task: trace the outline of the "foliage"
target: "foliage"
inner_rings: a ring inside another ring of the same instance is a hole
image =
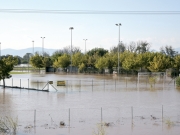
[[[165,123],[166,123],[168,127],[170,127],[174,125],[174,122],[170,120],[170,119],[169,117],[166,121],[165,119]]]
[[[103,56],[107,53],[108,53],[108,50],[106,50],[102,48],[96,48],[92,49],[86,53],[90,56],[92,56],[97,55],[102,57]]]
[[[153,60],[148,63],[150,64],[149,67],[146,67],[152,72],[160,72],[164,71],[169,68],[170,68],[172,63],[171,64],[171,60],[170,57],[167,56],[159,53],[155,56],[154,56]]]
[[[97,127],[97,129],[93,131],[93,135],[106,135],[106,133],[105,126],[101,124],[98,124]]]
[[[161,53],[171,57],[174,57],[179,53],[175,51],[172,47],[173,46],[168,46],[166,45],[165,47],[161,47],[160,50]]]
[[[126,47],[125,44],[123,44],[122,42],[116,46],[111,48],[110,51],[110,52],[117,53],[118,51],[118,45],[119,47],[119,52],[121,53],[126,51]]]
[[[0,60],[0,80],[3,80],[3,87],[5,87],[5,78],[11,78],[10,71],[12,71],[15,65],[17,65],[18,61],[18,59],[16,57],[10,56],[9,57],[1,59]]]
[[[15,120],[11,118],[6,116],[7,117],[1,117],[0,120],[0,133],[11,133],[16,134],[18,123],[18,119],[16,118]]]
[[[149,52],[150,46],[150,44],[145,41],[139,41],[137,42],[136,53],[140,54],[141,53]]]
[[[65,68],[69,66],[71,62],[70,60],[70,56],[66,54],[63,55],[59,57],[58,58],[58,59],[54,61],[53,66],[53,67],[57,68],[62,67],[60,68]]]
[[[39,69],[44,67],[43,58],[43,56],[42,56],[37,53],[35,55],[30,58],[30,63],[33,67],[38,68],[39,68]]]
[[[150,76],[148,80],[149,80],[150,88],[153,88],[153,83],[154,85],[157,81],[157,77],[153,76]]]
[[[180,87],[180,77],[177,77],[176,80],[176,86],[179,87]]]
[[[174,58],[174,65],[173,63],[174,69],[175,67],[178,72],[179,72],[180,68],[180,55],[176,55]]]

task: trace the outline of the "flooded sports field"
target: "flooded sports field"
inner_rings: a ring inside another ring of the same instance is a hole
[[[179,135],[180,131],[180,90],[175,85],[175,80],[166,76],[157,77],[155,82],[150,82],[148,76],[137,77],[139,76],[130,76],[122,75],[118,76],[110,75],[82,75],[50,74],[23,74],[19,75],[13,75],[11,79],[6,79],[6,88],[0,87],[0,116],[1,118],[0,127],[4,121],[8,127],[9,120],[16,123],[16,135],[94,135],[98,135],[102,132],[107,135]],[[12,130],[5,131],[0,129],[2,135],[13,134]]]

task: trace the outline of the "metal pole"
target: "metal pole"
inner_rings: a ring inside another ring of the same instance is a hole
[[[21,87],[21,78],[20,80],[20,89]]]
[[[46,37],[41,37],[42,39],[42,56],[44,56],[44,38]]]
[[[70,73],[72,73],[72,30],[75,28],[71,27],[69,28],[71,31],[71,62]]]
[[[133,123],[133,107],[131,107],[132,119],[132,125]]]
[[[33,49],[33,56],[34,54],[34,41],[32,41]]]
[[[89,39],[83,39],[85,42],[85,55],[86,53],[86,41]]]
[[[29,89],[29,78],[28,80],[28,91]]]
[[[163,104],[162,106],[162,123],[163,121]]]
[[[119,62],[120,64],[119,57],[119,51],[120,39],[120,29],[121,23],[115,25],[118,26],[119,26],[119,35],[118,48],[118,76],[119,74]]]
[[[36,110],[34,110],[34,123],[36,123]]]
[[[92,92],[93,90],[93,79],[92,81]]]
[[[69,122],[70,120],[70,107],[69,109]]]
[[[102,106],[101,108],[101,124],[102,122]]]

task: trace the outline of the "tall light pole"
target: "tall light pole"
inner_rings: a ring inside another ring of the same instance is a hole
[[[86,53],[86,41],[89,39],[83,39],[85,42],[85,55]]]
[[[33,51],[33,56],[34,54],[34,41],[32,41]]]
[[[70,73],[72,73],[72,30],[75,28],[71,27],[68,29],[71,30],[71,62]]]
[[[119,55],[119,51],[120,39],[120,29],[121,23],[117,24],[114,25],[119,26],[119,35],[118,48],[118,76],[119,74],[119,62],[120,64]]]
[[[44,38],[46,37],[41,37],[42,39],[42,56],[44,56]]]

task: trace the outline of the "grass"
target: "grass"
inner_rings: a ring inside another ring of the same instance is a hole
[[[12,74],[26,74],[31,72],[16,72],[12,71],[12,72],[9,73]]]
[[[11,133],[16,134],[18,124],[16,123],[18,123],[18,119],[16,118],[15,120],[10,117],[4,116],[6,117],[1,117],[0,120],[0,133]]]
[[[174,122],[170,120],[170,119],[169,117],[166,121],[165,119],[165,123],[166,123],[168,127],[172,127],[174,124]]]
[[[106,132],[104,124],[100,123],[102,124],[98,124],[97,127],[97,129],[93,131],[93,135],[106,135]]]

